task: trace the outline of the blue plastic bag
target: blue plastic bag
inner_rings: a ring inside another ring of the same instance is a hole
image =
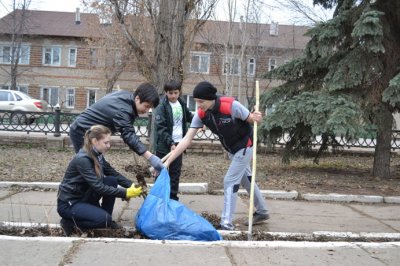
[[[167,170],[164,168],[161,172],[150,192],[143,203],[136,216],[136,229],[151,239],[170,240],[183,240],[210,241],[223,240],[217,231],[208,221],[191,210],[181,203],[169,198],[170,192],[170,178]]]

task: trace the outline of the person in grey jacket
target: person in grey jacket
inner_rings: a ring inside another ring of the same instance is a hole
[[[157,156],[161,158],[166,156],[170,151],[174,150],[176,146],[182,139],[185,135],[188,129],[188,123],[190,123],[193,117],[193,115],[188,109],[185,102],[180,98],[181,90],[181,84],[174,80],[170,80],[164,85],[165,97],[162,99],[160,104],[155,111],[155,121],[154,128],[155,132],[154,137],[154,144]],[[170,193],[170,199],[179,200],[178,194],[179,188],[179,179],[181,174],[182,162],[182,154],[169,165],[170,185],[171,188]]]
[[[111,131],[107,127],[100,125],[95,125],[86,131],[84,139],[84,146],[74,157],[69,164],[62,181],[59,187],[57,205],[57,211],[62,218],[60,224],[63,229],[66,236],[70,236],[75,228],[83,229],[100,228],[109,228],[116,229],[121,227],[111,219],[116,197],[124,199],[128,199],[139,196],[142,192],[142,188],[136,186],[128,179],[114,169],[105,159],[103,155],[110,149]],[[101,198],[101,206],[99,202]]]
[[[134,93],[127,91],[118,91],[105,96],[89,107],[75,119],[70,128],[70,139],[74,147],[76,154],[82,146],[85,132],[93,125],[102,125],[108,127],[112,133],[119,132],[123,140],[134,152],[148,160],[151,165],[159,172],[163,169],[163,165],[160,158],[150,152],[135,133],[135,129],[133,124],[138,115],[147,113],[150,108],[155,108],[159,103],[159,98],[158,93],[155,87],[148,83],[143,83],[138,87]]]

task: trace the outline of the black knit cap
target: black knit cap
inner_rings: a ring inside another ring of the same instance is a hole
[[[193,98],[196,98],[206,100],[212,100],[216,99],[216,96],[217,90],[210,82],[206,81],[202,81],[196,85],[193,91]]]

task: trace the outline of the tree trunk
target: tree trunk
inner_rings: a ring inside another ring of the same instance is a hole
[[[377,142],[374,155],[373,172],[373,176],[384,178],[390,178],[390,164],[391,148],[392,128],[393,118],[392,114],[388,109],[388,108],[385,104],[381,104],[377,113],[375,117],[376,121],[375,123],[378,127],[377,134]]]
[[[185,42],[184,36],[185,30],[185,22],[187,19],[187,0],[169,1],[171,0],[160,0],[160,10],[157,23],[157,28],[155,31],[155,44],[159,46],[155,50],[155,58],[157,71],[156,75],[157,79],[152,82],[158,87],[159,93],[163,93],[163,86],[167,80],[173,79],[182,83],[183,79],[183,68],[182,64],[183,58],[183,53]]]

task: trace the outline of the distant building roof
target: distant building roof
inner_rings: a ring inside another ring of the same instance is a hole
[[[24,11],[20,10],[16,10],[8,14],[0,19],[0,33],[7,34],[13,34],[13,21],[19,23],[25,15],[26,22],[22,29],[22,34],[31,35],[78,37],[94,37],[98,35],[95,31],[91,31],[91,27],[99,23],[98,15],[85,13],[79,13],[80,20],[78,24],[76,21],[76,12],[60,12],[48,11],[26,10]]]
[[[97,14],[80,13],[80,23],[76,23],[76,12],[62,12],[48,11],[26,10],[25,13],[21,10],[17,10],[12,12],[0,19],[0,34],[11,34],[15,31],[12,30],[13,21],[17,22],[21,21],[21,17],[25,15],[27,23],[23,28],[22,34],[30,35],[53,36],[78,37],[101,37],[101,31],[96,30],[100,22]],[[246,46],[257,46],[288,49],[303,49],[310,38],[303,35],[310,28],[305,26],[284,25],[260,24],[251,23],[243,24],[236,22],[231,24],[232,28],[231,35],[232,41],[236,45],[241,45],[241,31],[245,31],[247,38]],[[195,37],[194,41],[198,43],[220,44],[224,44],[228,41],[229,22],[223,21],[214,21],[210,20],[205,22],[199,33]],[[275,27],[271,33],[271,25]]]
[[[223,21],[206,21],[199,34],[197,34],[194,41],[200,43],[206,43],[223,44],[227,43],[229,28],[231,25],[231,43],[235,43],[236,45],[240,45],[242,36],[241,32],[245,32],[246,36],[246,46],[257,46],[278,48],[287,49],[304,49],[310,38],[304,35],[309,28],[305,26],[285,25],[272,25],[278,28],[274,28],[273,32],[270,32],[272,24],[260,24],[252,23],[242,24],[238,22],[232,23],[230,26],[229,22]]]

